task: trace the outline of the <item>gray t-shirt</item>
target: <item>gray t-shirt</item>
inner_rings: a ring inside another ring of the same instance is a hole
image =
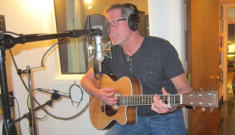
[[[112,54],[112,59],[106,58],[103,63],[102,68],[103,73],[112,75],[118,79],[123,76],[134,77],[141,81],[142,89],[143,94],[161,94],[162,87],[164,87],[168,93],[174,94],[176,93],[176,89],[170,79],[184,72],[182,65],[178,57],[178,55],[174,47],[167,41],[163,39],[155,37],[145,36],[142,44],[138,51],[132,56],[128,56],[124,53],[123,49],[119,46],[112,46],[111,50]],[[151,110],[151,106],[149,105],[147,106],[138,106],[137,112],[138,116],[150,116],[158,114]]]

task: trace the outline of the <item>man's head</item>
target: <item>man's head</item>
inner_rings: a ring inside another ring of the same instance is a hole
[[[107,28],[109,32],[110,38],[113,44],[120,44],[124,42],[130,35],[132,33],[137,31],[138,27],[139,20],[138,11],[135,5],[127,3],[125,4],[117,4],[113,5],[106,11],[107,23]]]
[[[126,4],[116,4],[111,6],[106,12],[106,13],[113,9],[121,9],[121,16],[127,20],[128,22],[128,24],[131,30],[136,31],[138,28],[139,19],[138,10],[136,6],[132,4],[128,3],[124,3]]]

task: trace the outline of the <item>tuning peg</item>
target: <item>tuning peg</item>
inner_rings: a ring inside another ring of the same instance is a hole
[[[210,109],[210,112],[213,112],[214,110],[214,108],[212,106]]]
[[[204,104],[201,102],[198,103],[200,106]]]
[[[210,91],[214,91],[215,90],[214,87],[211,87]]]
[[[201,88],[198,90],[202,91],[205,91],[205,88]]]
[[[196,93],[195,89],[192,89],[192,92],[193,94]]]
[[[205,111],[207,109],[204,107],[202,107],[202,111]]]

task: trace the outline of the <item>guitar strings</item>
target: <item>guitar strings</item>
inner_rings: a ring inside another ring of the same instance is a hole
[[[131,96],[125,95],[127,96],[123,95],[125,96],[119,96],[119,104],[122,105],[148,105],[153,103],[153,99],[154,95],[135,95]],[[180,94],[177,94],[173,95],[160,95],[160,97],[163,101],[163,102],[167,104],[169,102],[171,104],[180,104],[181,98],[180,99]]]

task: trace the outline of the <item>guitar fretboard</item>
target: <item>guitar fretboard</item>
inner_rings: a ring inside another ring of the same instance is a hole
[[[132,96],[118,96],[118,105],[136,106],[143,105],[151,105],[153,103],[153,99],[154,95],[134,95]],[[170,103],[170,105],[173,105],[182,104],[182,95],[178,94],[174,94],[176,95],[160,95],[160,97],[163,101],[166,104]]]

